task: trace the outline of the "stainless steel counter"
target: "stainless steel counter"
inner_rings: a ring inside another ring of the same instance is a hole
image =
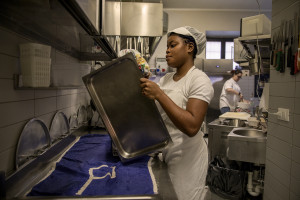
[[[104,129],[90,129],[86,127],[83,127],[78,130],[73,132],[73,133],[56,144],[51,148],[43,154],[38,157],[28,164],[9,177],[5,182],[6,192],[6,199],[41,199],[45,200],[49,199],[53,200],[74,199],[105,199],[109,200],[128,199],[151,199],[174,200],[178,199],[175,192],[169,177],[166,164],[159,160],[158,156],[154,156],[152,163],[152,170],[155,177],[158,188],[158,194],[152,195],[137,195],[129,196],[125,195],[117,196],[90,196],[86,197],[74,196],[64,197],[54,196],[32,197],[25,197],[26,193],[44,177],[55,165],[56,160],[75,142],[76,137],[81,136],[87,134],[108,134]]]
[[[209,157],[209,161],[213,159],[216,155],[218,155],[222,157],[227,157],[228,139],[227,137],[228,135],[235,126],[233,126],[225,125],[221,124],[219,119],[215,119],[215,120],[208,124],[208,141]]]

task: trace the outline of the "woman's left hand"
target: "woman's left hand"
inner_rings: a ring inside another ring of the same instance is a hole
[[[140,85],[142,89],[142,94],[151,99],[157,99],[163,92],[155,82],[151,81],[146,78],[141,78],[140,80],[141,84]]]

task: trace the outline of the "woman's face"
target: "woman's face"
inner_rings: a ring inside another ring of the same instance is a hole
[[[190,50],[190,46],[184,40],[184,39],[177,35],[172,35],[168,37],[167,44],[166,56],[166,60],[169,66],[175,68],[182,66],[186,61],[189,55]]]
[[[242,73],[237,73],[239,74],[234,74],[233,78],[237,83],[242,77]]]

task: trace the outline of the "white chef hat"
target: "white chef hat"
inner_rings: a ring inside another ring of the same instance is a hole
[[[206,44],[206,38],[205,34],[192,27],[188,26],[183,26],[185,27],[180,27],[173,30],[167,33],[168,37],[172,34],[170,33],[174,33],[182,35],[189,36],[193,37],[196,43],[197,53],[198,56],[204,49]]]

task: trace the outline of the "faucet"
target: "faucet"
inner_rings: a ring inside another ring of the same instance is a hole
[[[262,108],[259,109],[259,107],[256,107],[255,114],[257,115],[257,119],[259,122],[259,126],[262,130],[263,132],[267,132],[267,121],[266,117],[262,114]],[[265,122],[263,123],[261,119],[262,118],[263,118]]]

